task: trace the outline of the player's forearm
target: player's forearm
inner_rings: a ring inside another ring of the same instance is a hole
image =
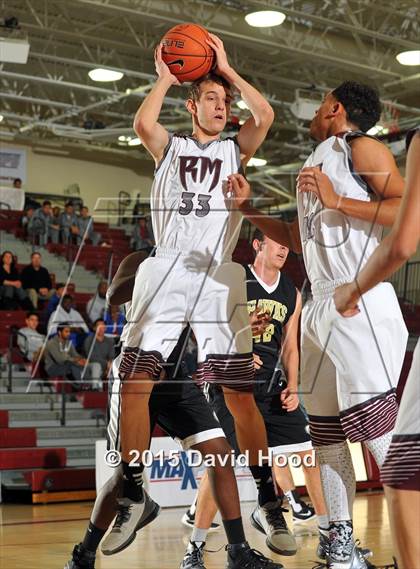
[[[283,351],[282,356],[282,362],[284,370],[286,375],[288,387],[292,392],[296,392],[298,387],[298,379],[299,357],[298,349],[294,349]]]
[[[135,116],[133,127],[136,133],[141,137],[142,133],[151,131],[158,122],[159,117],[165,97],[173,82],[168,77],[164,76],[165,77],[159,77],[151,90],[142,103]]]
[[[269,238],[287,247],[297,253],[301,253],[301,247],[300,240],[295,234],[294,228],[292,223],[288,223],[267,215],[250,205],[248,201],[245,204],[241,205],[241,210],[244,216],[254,225],[264,233]]]
[[[337,209],[346,215],[354,218],[379,224],[383,226],[389,227],[394,224],[401,202],[401,198],[398,197],[376,201],[365,202],[360,200],[349,198],[341,197],[338,203]]]
[[[270,104],[260,92],[238,74],[233,68],[231,68],[223,73],[224,78],[240,92],[241,97],[250,110],[255,120],[257,127],[264,123],[270,125],[271,125],[274,119],[274,112]]]

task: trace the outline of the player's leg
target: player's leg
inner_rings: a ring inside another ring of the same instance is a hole
[[[415,567],[420,557],[420,543],[418,537],[420,529],[420,416],[418,410],[418,403],[420,399],[420,340],[414,352],[412,366],[404,390],[391,445],[381,472],[381,479],[383,483],[387,502],[391,528],[391,532],[397,555],[398,567],[404,569]]]

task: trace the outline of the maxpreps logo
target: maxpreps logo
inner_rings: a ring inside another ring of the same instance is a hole
[[[174,457],[165,457],[163,461],[161,458],[153,460],[150,472],[150,482],[169,481],[181,481],[181,490],[186,490],[190,484],[192,489],[196,490],[198,486],[194,474],[193,468],[189,463],[187,452],[180,451],[177,457],[179,456],[179,460],[174,460]]]

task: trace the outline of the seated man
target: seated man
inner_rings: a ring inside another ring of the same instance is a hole
[[[87,206],[83,206],[80,211],[80,216],[76,217],[76,222],[72,229],[72,233],[76,235],[77,244],[79,245],[83,242],[81,241],[89,239],[94,246],[98,245],[101,239],[101,234],[94,231],[93,218],[89,214],[89,210]]]
[[[75,226],[77,223],[77,218],[74,212],[74,207],[72,202],[67,202],[65,206],[64,211],[59,215],[59,220],[61,239],[63,243],[67,244],[71,242],[72,226]]]
[[[36,312],[28,312],[25,322],[26,326],[18,330],[17,343],[20,350],[26,359],[32,362],[32,361],[36,360],[39,353],[45,340],[45,336],[37,331],[37,328],[39,324],[39,318]]]
[[[40,252],[34,252],[31,256],[31,264],[27,266],[23,269],[21,274],[22,286],[26,291],[36,311],[38,307],[38,300],[47,300],[51,298],[55,292],[52,286],[51,278],[47,269],[42,266],[42,258]]]
[[[110,306],[108,311],[105,314],[104,318],[106,329],[105,334],[112,336],[120,336],[123,330],[124,325],[126,321],[125,317],[119,306]]]
[[[62,299],[61,305],[58,305],[57,309],[52,313],[49,319],[47,328],[49,337],[57,332],[57,326],[61,323],[66,322],[71,327],[72,339],[76,346],[80,344],[81,336],[89,333],[89,329],[81,314],[73,308],[73,298],[70,294],[65,294]]]
[[[147,223],[147,219],[144,217],[139,217],[136,225],[134,226],[132,236],[132,246],[135,251],[142,250],[151,251],[154,246],[154,241],[152,232]]]
[[[83,381],[89,380],[93,377],[97,377],[100,372],[100,368],[99,364],[88,364],[87,360],[80,355],[74,347],[70,339],[71,329],[69,323],[63,322],[58,327],[56,336],[47,342],[44,354],[46,371],[49,377],[56,376],[61,376],[69,380],[75,390],[80,389]]]
[[[97,288],[97,291],[93,297],[89,300],[87,304],[86,311],[91,323],[93,323],[97,320],[103,318],[105,313],[107,303],[106,302],[106,296],[108,285],[107,281],[100,281]]]
[[[52,208],[50,200],[44,200],[41,208],[36,209],[33,215],[28,224],[28,235],[39,235],[39,245],[44,246],[46,245],[51,234],[50,230],[52,221]]]
[[[83,346],[83,350],[88,362],[99,364],[100,368],[100,375],[92,378],[92,387],[95,389],[102,390],[103,386],[102,378],[107,376],[115,356],[114,339],[105,336],[106,325],[103,319],[97,319],[94,324],[95,334],[89,335],[85,340]]]
[[[66,285],[63,283],[56,283],[56,287],[55,290],[50,298],[45,311],[45,318],[48,322],[50,316],[57,308],[59,304],[62,297],[65,293],[66,289]]]

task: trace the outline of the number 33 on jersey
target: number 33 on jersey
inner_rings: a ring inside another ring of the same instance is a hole
[[[203,145],[191,137],[172,134],[161,162],[157,167],[151,193],[152,220],[157,246],[161,248],[179,251],[180,255],[189,255],[193,252],[206,253],[216,263],[229,262],[240,231],[242,216],[239,211],[231,210],[225,198],[222,186],[229,176],[241,170],[240,151],[237,141],[233,138],[211,141]]]

